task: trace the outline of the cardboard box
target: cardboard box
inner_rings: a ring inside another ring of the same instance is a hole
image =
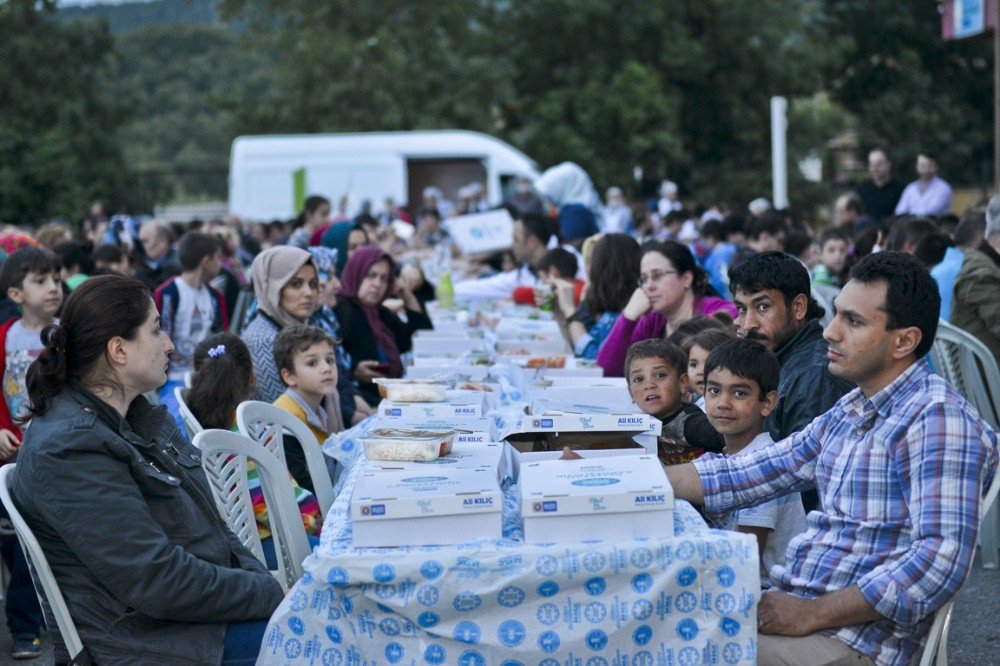
[[[567,376],[553,373],[549,373],[544,379],[553,388],[611,388],[624,391],[628,396],[628,385],[626,379],[622,377],[584,376]]]
[[[439,419],[462,418],[477,418],[485,415],[485,400],[483,392],[473,391],[446,391],[444,402],[414,402],[408,403],[383,400],[379,405],[377,413],[380,417],[391,419],[397,418],[412,419]]]
[[[608,414],[559,412],[528,415],[515,419],[500,435],[508,443],[507,452],[509,466],[514,478],[518,480],[521,466],[526,463],[559,458],[562,454],[562,448],[567,446],[585,458],[645,455],[657,455],[657,441],[662,425],[658,419],[642,413],[624,413]]]
[[[453,446],[451,452],[433,461],[419,462],[409,462],[369,460],[365,463],[364,471],[397,471],[406,470],[430,473],[439,467],[443,469],[490,469],[495,470],[498,480],[502,480],[507,468],[503,442],[486,442],[482,443],[456,442]]]
[[[457,433],[454,440],[454,444],[465,443],[481,444],[500,440],[493,418],[485,416],[480,418],[463,418],[419,419],[402,418],[385,421],[382,425],[409,429],[426,430],[455,429]]]
[[[412,352],[414,357],[434,357],[457,358],[468,352],[485,351],[483,340],[471,339],[456,339],[425,337],[413,338],[413,345]]]
[[[523,464],[520,480],[521,502],[526,543],[565,543],[599,539],[609,541],[639,538],[668,538],[673,536],[673,492],[656,456],[623,456],[596,460],[542,461]]]
[[[531,389],[529,395],[537,401],[546,406],[546,411],[561,410],[605,413],[641,413],[625,387],[607,386],[553,386]]]
[[[483,538],[499,538],[502,534],[502,496],[494,469],[445,469],[436,465],[425,470],[373,471],[364,470],[359,474],[350,502],[350,511],[353,524],[353,546],[358,547],[382,547],[452,545]]]
[[[470,381],[484,381],[489,374],[489,367],[485,365],[447,364],[440,365],[415,365],[406,369],[405,377],[409,379],[428,379],[458,375],[462,375],[468,377]]]

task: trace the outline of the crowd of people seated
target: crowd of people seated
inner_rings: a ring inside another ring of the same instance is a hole
[[[958,591],[971,566],[979,522],[979,497],[997,468],[997,435],[926,360],[940,318],[966,329],[1000,357],[1000,197],[958,219],[950,215],[951,191],[931,154],[920,154],[917,181],[904,188],[893,176],[889,154],[878,148],[868,156],[871,179],[839,197],[825,227],[758,199],[745,206],[697,204],[666,181],[652,200],[629,202],[620,188],[609,188],[603,205],[582,168],[567,162],[517,186],[502,205],[514,220],[510,250],[487,256],[461,257],[447,230],[454,216],[488,210],[483,186],[462,188],[457,204],[432,187],[410,208],[387,201],[383,210],[346,211],[347,198],[308,197],[294,220],[247,223],[234,218],[178,224],[93,211],[78,230],[64,221],[0,232],[0,336],[4,397],[0,404],[0,460],[16,464],[12,494],[49,560],[91,659],[108,663],[253,663],[267,620],[282,598],[266,507],[252,464],[248,476],[266,563],[242,546],[217,513],[201,467],[200,452],[189,443],[173,389],[188,385],[187,405],[203,428],[235,429],[237,406],[248,398],[272,403],[305,423],[319,442],[370,417],[380,398],[374,379],[404,376],[415,332],[433,327],[426,304],[437,296],[426,261],[461,260],[464,277],[452,285],[457,304],[510,300],[551,311],[572,353],[625,380],[635,405],[664,423],[657,451],[678,496],[700,506],[711,525],[755,535],[762,565],[758,663],[908,663],[919,650],[935,611]],[[23,556],[12,538],[3,538],[3,556],[10,573],[5,609],[17,659],[38,656],[43,618]],[[286,445],[289,474],[307,533],[315,545],[324,525],[299,441]]]

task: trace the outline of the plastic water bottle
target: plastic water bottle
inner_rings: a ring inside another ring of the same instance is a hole
[[[440,275],[436,290],[437,302],[440,307],[448,309],[454,307],[455,299],[455,294],[450,271],[445,271]]]

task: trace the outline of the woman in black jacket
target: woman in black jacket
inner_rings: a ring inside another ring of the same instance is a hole
[[[395,279],[395,264],[391,257],[377,246],[366,246],[355,251],[345,266],[341,278],[341,298],[335,309],[343,334],[343,344],[351,359],[353,376],[359,383],[362,396],[372,407],[379,403],[379,394],[372,380],[381,377],[403,377],[401,355],[412,349],[412,335],[417,329],[432,329],[431,321],[414,295],[404,283]],[[406,311],[405,322],[383,305],[384,301],[394,295],[402,298]]]
[[[281,586],[221,520],[201,467],[200,452],[189,444],[164,408],[151,406],[141,395],[163,384],[172,343],[160,328],[159,317],[148,289],[136,280],[110,274],[85,281],[66,301],[60,323],[43,330],[44,349],[27,373],[32,419],[19,453],[12,488],[13,498],[46,554],[87,652],[99,664],[253,664],[269,617],[283,598]]]

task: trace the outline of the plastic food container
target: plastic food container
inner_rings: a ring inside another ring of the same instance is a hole
[[[427,461],[434,460],[451,452],[454,438],[457,433],[453,430],[444,430],[436,431],[382,428],[370,431],[362,440],[366,457],[371,460],[394,461]]]
[[[445,392],[447,387],[445,383],[436,381],[376,378],[373,382],[378,385],[380,396],[394,402],[441,402],[445,400]]]

